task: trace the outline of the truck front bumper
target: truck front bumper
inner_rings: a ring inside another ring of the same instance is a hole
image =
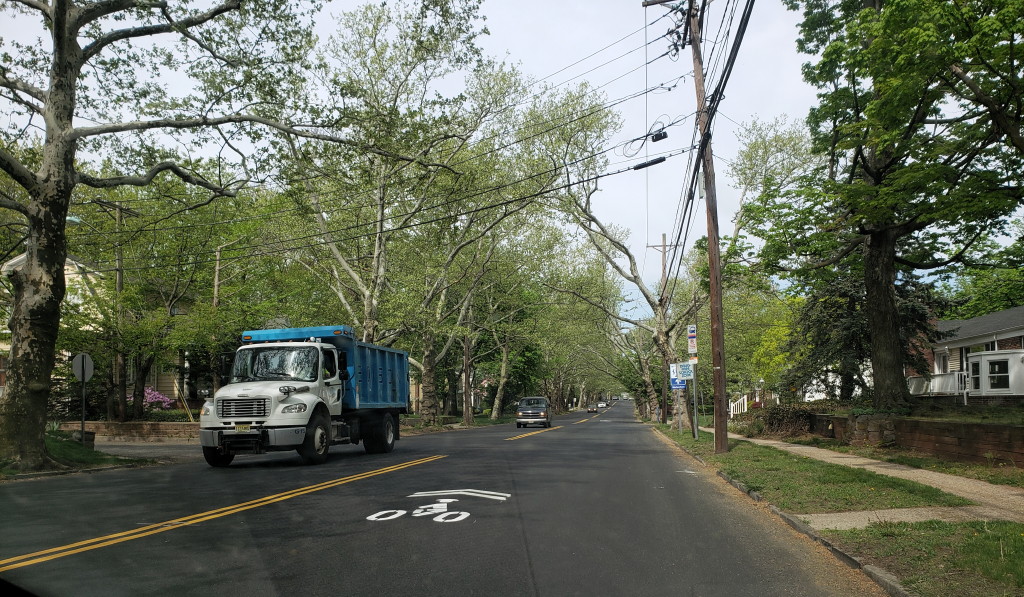
[[[222,447],[233,452],[262,452],[279,449],[292,449],[304,442],[306,429],[304,426],[296,427],[257,428],[243,434],[230,429],[200,429],[200,444],[205,447]]]

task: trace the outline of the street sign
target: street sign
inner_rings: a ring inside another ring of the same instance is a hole
[[[685,389],[685,383],[679,373],[679,367],[682,365],[675,363],[669,364],[670,386],[672,390]]]
[[[698,352],[697,348],[697,344],[696,325],[688,325],[687,330],[688,352],[692,355]]]
[[[689,363],[680,363],[676,365],[677,367],[677,373],[679,378],[684,380],[689,379],[693,379],[693,366]]]
[[[81,353],[73,357],[72,366],[73,373],[77,380],[84,382],[89,381],[93,375],[94,371],[94,363],[89,354]]]

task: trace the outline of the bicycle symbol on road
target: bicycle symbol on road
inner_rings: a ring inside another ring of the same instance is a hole
[[[436,522],[456,522],[464,520],[470,516],[470,512],[449,510],[449,505],[459,501],[458,499],[438,497],[448,495],[466,495],[502,501],[506,500],[511,494],[468,489],[419,492],[406,497],[437,497],[437,502],[421,506],[412,511],[411,517],[430,517]],[[394,520],[406,515],[409,511],[398,509],[379,511],[366,518],[371,521],[383,521]]]

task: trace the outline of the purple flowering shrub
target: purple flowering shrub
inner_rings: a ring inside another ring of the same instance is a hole
[[[144,389],[144,404],[147,409],[154,410],[167,410],[175,407],[175,400],[166,396],[149,386]]]

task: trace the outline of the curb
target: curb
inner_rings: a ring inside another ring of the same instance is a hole
[[[756,502],[765,502],[771,512],[780,518],[795,530],[807,536],[824,547],[840,561],[851,568],[861,570],[874,582],[892,597],[913,597],[901,584],[898,578],[887,571],[874,565],[865,565],[855,557],[843,551],[819,534],[815,530],[795,516],[785,512],[773,505],[766,502],[759,492],[750,490],[745,484],[730,477],[720,470],[716,470],[718,476]],[[688,451],[676,442],[672,442],[681,450],[702,464],[708,466],[704,460]],[[659,429],[651,428],[660,433]]]
[[[124,464],[107,465],[99,467],[85,468],[78,468],[62,470],[43,471],[10,475],[0,481],[0,483],[7,481],[18,481],[85,473],[93,473],[132,468],[140,468],[155,465],[151,464],[128,463]]]

